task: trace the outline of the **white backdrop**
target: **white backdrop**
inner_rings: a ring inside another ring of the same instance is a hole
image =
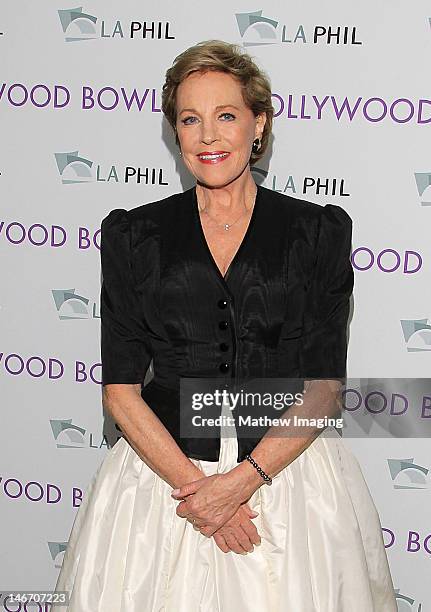
[[[244,45],[270,77],[276,113],[270,152],[252,171],[262,185],[321,204],[334,203],[343,206],[354,220],[353,255],[355,278],[347,373],[353,377],[428,377],[431,363],[431,302],[430,263],[431,167],[430,146],[431,102],[428,81],[431,44],[431,5],[424,0],[371,2],[319,1],[266,2],[256,6],[245,1],[210,3],[192,1],[159,3],[88,1],[80,9],[60,0],[33,3],[17,0],[3,4],[0,16],[0,100],[1,132],[0,163],[0,240],[2,271],[0,302],[0,354],[2,441],[0,448],[1,573],[0,589],[53,589],[71,526],[83,492],[116,436],[115,427],[104,417],[101,405],[99,311],[100,271],[98,246],[100,221],[112,208],[131,208],[191,187],[195,181],[182,166],[173,138],[160,110],[164,74],[176,55],[198,41],[216,38]],[[431,611],[430,572],[431,555],[430,488],[431,449],[427,438],[350,440],[379,510],[400,611]]]

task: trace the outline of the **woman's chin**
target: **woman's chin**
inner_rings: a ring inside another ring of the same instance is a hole
[[[193,174],[196,179],[197,183],[204,186],[208,188],[221,188],[226,186],[232,183],[236,180],[240,179],[244,171],[240,170],[236,172],[228,172],[216,171],[215,169],[211,169],[204,172],[201,171],[198,173],[193,172]],[[245,170],[248,168],[246,166]]]

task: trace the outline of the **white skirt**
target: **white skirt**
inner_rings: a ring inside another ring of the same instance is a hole
[[[54,606],[54,610],[73,612],[313,612],[398,612],[378,514],[357,459],[333,428],[327,428],[294,461],[275,476],[271,487],[264,484],[253,494],[247,504],[260,514],[253,521],[261,538],[261,545],[246,555],[221,551],[212,537],[204,536],[185,519],[177,516],[176,507],[180,502],[171,497],[172,488],[143,462],[124,437],[120,439],[108,452],[85,492],[83,500],[75,518],[56,587],[57,591],[70,591],[70,606]],[[225,437],[223,429],[219,462],[190,459],[207,475],[226,472],[237,465],[237,437]]]

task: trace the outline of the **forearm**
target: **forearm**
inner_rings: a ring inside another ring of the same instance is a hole
[[[285,426],[271,426],[253,450],[251,455],[260,467],[272,478],[293,461],[322,433],[323,429],[313,425],[297,427],[293,425]],[[303,405],[295,404],[286,411],[281,417],[291,418],[293,423],[294,416],[310,419],[321,419],[325,417],[332,417],[340,411],[340,383],[330,380],[306,382],[307,390],[303,397]],[[231,470],[232,477],[237,478],[244,488],[244,494],[247,498],[265,482],[251,463],[246,460]]]
[[[141,396],[141,385],[129,385],[111,384],[103,386],[103,406],[112,416],[121,429],[125,437],[138,455],[146,464],[173,488],[179,487],[186,483],[202,478],[206,475],[185,455],[169,432]]]

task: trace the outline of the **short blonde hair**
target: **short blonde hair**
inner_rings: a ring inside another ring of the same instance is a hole
[[[179,84],[188,76],[194,72],[218,71],[228,73],[237,79],[240,83],[244,102],[256,116],[264,112],[266,113],[266,120],[262,135],[260,150],[256,153],[252,152],[249,164],[253,164],[263,156],[267,148],[272,127],[274,109],[272,105],[270,80],[264,71],[258,67],[253,58],[239,46],[219,40],[207,40],[199,43],[187,49],[175,58],[173,65],[166,71],[165,82],[162,88],[162,111],[175,133],[176,144],[180,146],[176,128],[177,111],[176,102],[176,95]]]

